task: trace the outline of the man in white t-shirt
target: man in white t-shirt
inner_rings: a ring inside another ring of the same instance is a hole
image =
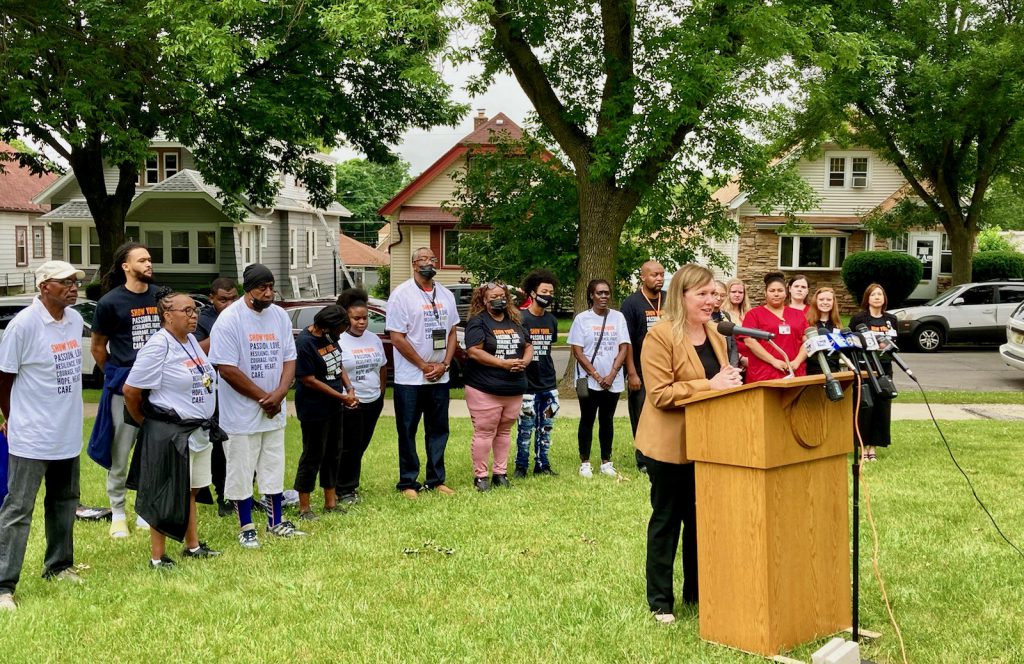
[[[218,369],[221,379],[219,390],[219,424],[229,437],[224,446],[226,461],[225,496],[236,502],[241,528],[239,543],[246,548],[257,548],[259,544],[252,518],[254,472],[261,492],[270,498],[271,508],[268,513],[268,533],[283,537],[305,535],[281,515],[284,485],[286,407],[285,398],[295,376],[296,351],[290,319],[283,309],[273,304],[274,276],[266,266],[252,263],[243,272],[244,296],[221,313],[211,331],[210,361]]]
[[[79,497],[79,457],[82,445],[83,411],[81,390],[83,318],[70,306],[76,302],[78,281],[86,274],[64,261],[48,261],[36,270],[37,298],[11,321],[0,344],[0,406],[9,443],[8,494],[0,510],[0,610],[15,611],[14,593],[23,565],[36,498],[41,484],[46,481],[45,515],[46,547],[43,577],[82,582],[73,569],[73,528]]]
[[[413,277],[395,288],[388,299],[386,328],[390,333],[394,349],[395,375],[394,400],[399,452],[399,481],[396,486],[407,498],[416,499],[419,489],[434,490],[447,496],[455,492],[445,484],[444,454],[449,434],[448,410],[449,398],[448,371],[457,345],[456,326],[460,321],[455,299],[450,290],[434,282],[437,260],[432,250],[422,246],[414,251],[412,257]],[[420,462],[416,447],[416,434],[421,416],[424,423],[427,465],[424,485],[418,481]]]

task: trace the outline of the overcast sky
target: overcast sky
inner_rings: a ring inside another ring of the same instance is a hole
[[[474,63],[456,68],[448,64],[442,71],[445,80],[454,86],[452,95],[455,101],[471,104],[471,110],[457,127],[439,127],[429,131],[414,129],[405,134],[402,143],[394,147],[395,152],[411,165],[410,174],[415,177],[442,155],[457,141],[473,130],[472,117],[482,108],[489,119],[501,111],[517,124],[525,125],[528,114],[532,112],[532,106],[513,77],[503,75],[498,77],[488,91],[479,97],[471,98],[464,88],[468,79],[481,70],[480,66]],[[352,149],[341,149],[332,153],[341,160],[363,156]]]

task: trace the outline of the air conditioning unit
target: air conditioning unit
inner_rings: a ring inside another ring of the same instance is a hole
[[[852,179],[852,188],[866,188],[867,184],[867,175],[859,176],[855,175]]]

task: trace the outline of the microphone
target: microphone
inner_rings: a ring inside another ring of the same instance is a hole
[[[867,372],[872,389],[864,389],[862,371],[854,363],[863,361],[856,356],[863,351],[860,345],[860,340],[856,338],[848,328],[844,328],[836,334],[829,333],[829,337],[833,340],[834,347],[841,351],[841,356],[854,373],[857,381],[861,388],[859,389],[860,397],[859,411],[863,413],[871,410],[874,404],[874,400],[871,395],[873,390],[880,390],[875,381],[875,374],[867,367]],[[846,358],[845,353],[849,353],[853,358],[853,362]]]
[[[809,356],[816,356],[822,373],[825,377],[824,387],[827,398],[834,402],[843,400],[843,392],[842,387],[832,374],[825,356],[825,351],[831,351],[832,347],[828,337],[821,335],[815,327],[809,327],[804,331],[805,347]]]
[[[730,336],[726,336],[726,341],[728,357],[728,361],[730,365],[736,368],[740,368],[739,354],[736,339]],[[724,311],[712,312],[712,320],[717,323],[726,322],[731,322],[730,316]]]
[[[876,384],[881,391],[877,394],[884,398],[894,398],[898,396],[898,392],[895,387],[892,381],[885,373],[878,355],[878,345],[876,337],[871,332],[867,325],[863,323],[857,326],[855,335],[863,342],[869,365],[874,367],[878,375],[877,380],[872,385]]]
[[[769,341],[775,338],[775,334],[757,329],[740,327],[729,321],[722,321],[717,324],[717,331],[724,336],[729,337],[736,335],[741,335],[750,337],[756,339]]]
[[[850,344],[842,335],[836,332],[829,332],[821,336],[825,336],[831,344],[832,352],[838,352],[838,358],[850,371],[857,372],[857,368],[850,359],[846,356],[845,352],[853,352]]]
[[[919,382],[917,378],[909,367],[897,352],[899,350],[895,342],[885,333],[876,333],[876,337],[880,347],[880,352],[884,354],[888,352],[892,360],[915,382]]]

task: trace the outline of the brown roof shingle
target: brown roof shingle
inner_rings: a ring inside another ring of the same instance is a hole
[[[17,162],[4,160],[2,164],[4,170],[0,175],[0,210],[19,212],[37,212],[44,213],[48,211],[49,207],[32,203],[31,199],[59,177],[55,174],[33,175],[29,169],[21,167]],[[13,154],[15,150],[5,143],[0,141],[0,151]]]

